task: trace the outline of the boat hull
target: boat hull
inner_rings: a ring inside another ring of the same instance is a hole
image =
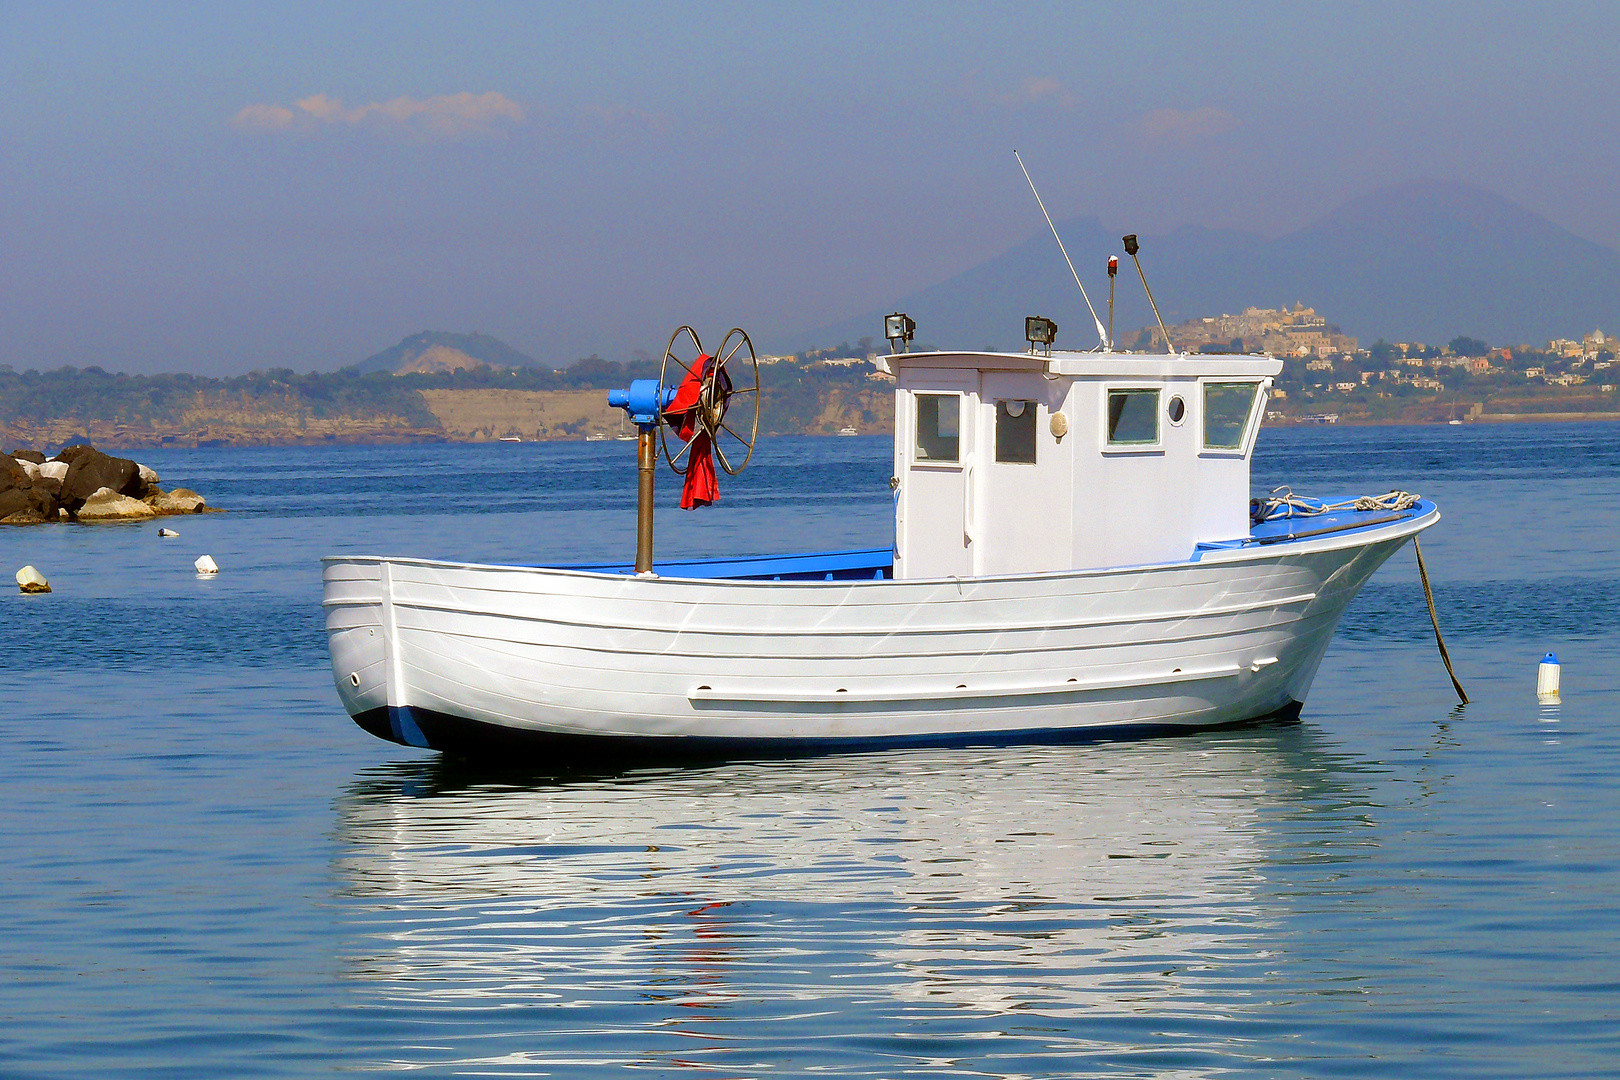
[[[1085,572],[921,581],[863,580],[786,581],[689,578],[363,557],[326,560],[325,603],[334,677],[345,707],[363,728],[387,740],[467,754],[526,747],[543,756],[585,756],[595,750],[660,757],[1091,738],[1112,733],[1213,727],[1297,714],[1343,612],[1370,575],[1409,538],[1439,519],[1428,508],[1398,522],[1336,535],[1207,552],[1186,563]]]

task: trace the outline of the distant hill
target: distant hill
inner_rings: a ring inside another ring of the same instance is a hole
[[[493,337],[481,334],[460,334],[441,331],[424,331],[405,338],[398,344],[349,367],[363,374],[382,372],[400,374],[452,372],[458,368],[469,370],[482,367],[516,368],[537,366],[536,361]]]
[[[1620,253],[1570,232],[1497,195],[1460,183],[1423,182],[1392,187],[1345,204],[1305,228],[1274,240],[1244,232],[1187,227],[1163,236],[1143,236],[1140,258],[1166,324],[1255,306],[1280,307],[1302,301],[1367,344],[1377,338],[1442,343],[1461,333],[1497,344],[1534,343],[1620,326]],[[1097,343],[1091,320],[1049,233],[1042,231],[1002,255],[891,304],[918,320],[917,345],[1021,347],[1024,315],[1053,316],[1060,324],[1060,346],[1085,349]],[[1103,268],[1110,252],[1121,257],[1114,336],[1119,340],[1154,321],[1134,268],[1113,231],[1088,218],[1060,222],[1058,227],[1102,319],[1107,320],[1108,283]],[[804,345],[826,345],[882,334],[879,310],[805,333]]]

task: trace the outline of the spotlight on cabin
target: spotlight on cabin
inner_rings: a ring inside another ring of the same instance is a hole
[[[1058,330],[1057,324],[1054,320],[1037,316],[1030,316],[1025,318],[1025,338],[1029,343],[1031,352],[1035,352],[1035,346],[1040,345],[1045,347],[1045,351],[1049,355]]]
[[[885,335],[890,344],[891,352],[909,351],[908,345],[913,339],[917,323],[906,314],[897,312],[885,317]]]

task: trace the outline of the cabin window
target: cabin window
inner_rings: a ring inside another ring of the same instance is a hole
[[[996,408],[995,456],[997,462],[1034,464],[1036,460],[1036,421],[1037,407],[1035,402],[1021,400],[997,401]]]
[[[1114,389],[1107,392],[1107,441],[1109,446],[1153,445],[1158,443],[1158,406],[1159,392],[1155,389]]]
[[[1180,426],[1185,418],[1185,403],[1183,398],[1178,395],[1171,398],[1167,407],[1167,414],[1172,426]]]
[[[1204,445],[1206,449],[1238,450],[1242,448],[1258,384],[1251,382],[1225,383],[1212,382],[1204,384]]]
[[[955,394],[920,394],[915,394],[916,408],[916,433],[915,456],[918,461],[959,462],[959,438],[960,396]]]

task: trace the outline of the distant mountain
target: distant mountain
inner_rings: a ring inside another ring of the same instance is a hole
[[[461,334],[439,331],[424,331],[405,338],[401,342],[350,367],[364,374],[379,372],[402,374],[425,372],[450,372],[460,368],[468,370],[488,366],[507,368],[538,366],[535,360],[491,336],[480,334]]]
[[[1142,240],[1141,264],[1167,324],[1195,317],[1303,302],[1367,344],[1377,338],[1442,343],[1462,333],[1494,344],[1536,343],[1620,326],[1620,253],[1570,232],[1499,196],[1459,183],[1422,182],[1393,187],[1347,203],[1310,225],[1273,241],[1251,233],[1190,227]],[[1088,349],[1098,336],[1050,234],[1042,231],[1004,254],[893,303],[917,319],[917,345],[1023,347],[1023,316],[1037,314],[1058,319],[1062,346]],[[1108,283],[1102,269],[1110,252],[1121,257],[1114,336],[1119,340],[1154,321],[1136,272],[1115,235],[1093,219],[1075,219],[1057,226],[1102,319],[1107,320]],[[881,336],[881,311],[807,332],[807,346]]]

